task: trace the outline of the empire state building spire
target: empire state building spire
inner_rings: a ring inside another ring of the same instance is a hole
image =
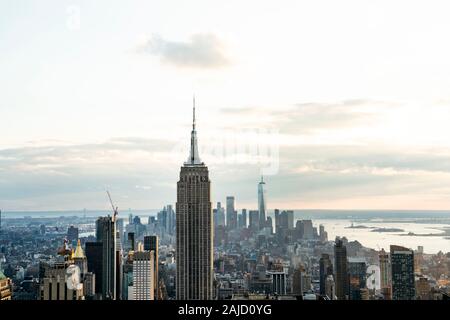
[[[185,165],[201,165],[203,164],[200,159],[198,152],[197,134],[196,130],[195,115],[195,95],[193,98],[193,122],[191,134],[191,141],[190,154],[188,159],[185,163]]]

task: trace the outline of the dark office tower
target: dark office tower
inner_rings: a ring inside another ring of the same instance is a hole
[[[213,221],[210,197],[210,184],[208,168],[199,158],[195,123],[195,101],[194,99],[193,120],[193,125],[191,136],[190,156],[181,168],[180,179],[177,184],[176,223],[176,296],[178,300],[211,300],[213,296]]]
[[[98,218],[96,222],[96,232],[97,242],[101,242],[103,244],[102,257],[103,264],[102,295],[103,299],[108,300],[116,300],[116,253],[116,239],[115,222],[112,216]]]
[[[135,249],[135,233],[133,232],[129,232],[128,235],[128,240],[129,246],[131,251],[134,251]]]
[[[259,221],[259,225],[261,229],[262,229],[266,227],[266,196],[265,181],[264,183],[263,178],[261,175],[261,180],[258,184],[258,201]]]
[[[79,232],[78,228],[74,227],[75,226],[70,226],[67,231],[67,239],[69,243],[71,243],[78,240]]]
[[[227,225],[229,229],[236,229],[237,227],[237,212],[235,209],[235,198],[232,196],[228,196],[226,199],[226,213]]]
[[[414,251],[400,246],[392,245],[390,247],[391,265],[392,300],[413,300],[415,296],[415,286],[414,263]]]
[[[145,236],[144,239],[144,250],[147,251],[153,251],[154,253],[154,272],[153,270],[154,278],[154,299],[158,301],[158,289],[159,285],[158,270],[159,261],[158,256],[159,252],[158,251],[159,244],[158,243],[158,237],[154,235],[152,236]]]
[[[103,251],[103,244],[100,242],[87,242],[85,245],[85,253],[87,261],[88,272],[91,272],[95,274],[95,292],[96,296],[101,296],[102,292],[103,268],[103,261],[102,257]]]
[[[333,266],[330,258],[328,254],[322,254],[322,255],[319,261],[320,287],[320,294],[325,296],[326,292],[326,282],[327,278],[329,275],[333,275]]]
[[[292,293],[296,296],[300,296],[303,294],[302,275],[302,270],[301,266],[297,266],[294,271],[293,273],[292,284]]]
[[[347,260],[347,252],[342,240],[338,236],[335,241],[334,251],[335,259],[335,277],[336,295],[339,300],[345,300],[348,293],[348,283]]]
[[[366,262],[364,258],[356,257],[349,257],[348,260],[349,287],[349,300],[362,300],[363,298],[362,291],[366,288],[367,272],[367,267]]]

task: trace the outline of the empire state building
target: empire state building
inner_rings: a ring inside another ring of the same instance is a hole
[[[190,156],[181,168],[180,179],[177,184],[176,223],[176,296],[178,300],[209,300],[213,298],[213,222],[210,195],[210,183],[207,166],[199,159],[195,121],[195,99],[194,97],[193,116],[193,125],[191,133]]]

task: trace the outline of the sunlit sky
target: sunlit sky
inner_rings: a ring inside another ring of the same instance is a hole
[[[450,57],[448,1],[324,1],[234,1],[89,1],[0,1],[0,208],[5,210],[109,209],[105,190],[110,190],[119,208],[156,209],[176,201],[176,185],[180,167],[187,158],[192,112],[192,95],[196,96],[198,134],[201,158],[209,166],[212,183],[212,202],[225,201],[226,195],[235,195],[238,208],[257,208],[257,185],[261,174],[266,174],[268,209],[450,209]],[[238,147],[244,145],[277,151],[273,157],[260,158]],[[267,161],[276,161],[275,171],[263,171]]]

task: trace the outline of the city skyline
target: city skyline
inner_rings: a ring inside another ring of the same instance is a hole
[[[448,127],[450,98],[446,92],[450,81],[449,47],[443,40],[450,23],[445,15],[447,3],[438,1],[435,6],[408,2],[408,15],[404,15],[403,2],[374,4],[368,1],[347,1],[354,11],[332,1],[317,3],[264,1],[240,3],[232,1],[213,5],[205,1],[189,2],[169,1],[156,7],[153,1],[125,8],[117,3],[83,1],[52,3],[43,1],[37,4],[30,1],[23,4],[1,3],[0,82],[5,91],[0,107],[5,125],[0,144],[0,207],[4,210],[47,210],[106,209],[108,205],[103,196],[105,189],[113,191],[119,208],[148,209],[175,202],[174,182],[177,178],[177,164],[184,160],[191,95],[196,93],[203,136],[201,153],[215,182],[211,200],[224,202],[229,194],[235,195],[237,207],[254,208],[257,203],[254,186],[267,163],[237,149],[242,144],[257,146],[273,143],[278,149],[278,172],[264,175],[270,195],[266,208],[317,209],[450,209],[450,188]],[[228,152],[226,148],[229,141],[235,148]]]

